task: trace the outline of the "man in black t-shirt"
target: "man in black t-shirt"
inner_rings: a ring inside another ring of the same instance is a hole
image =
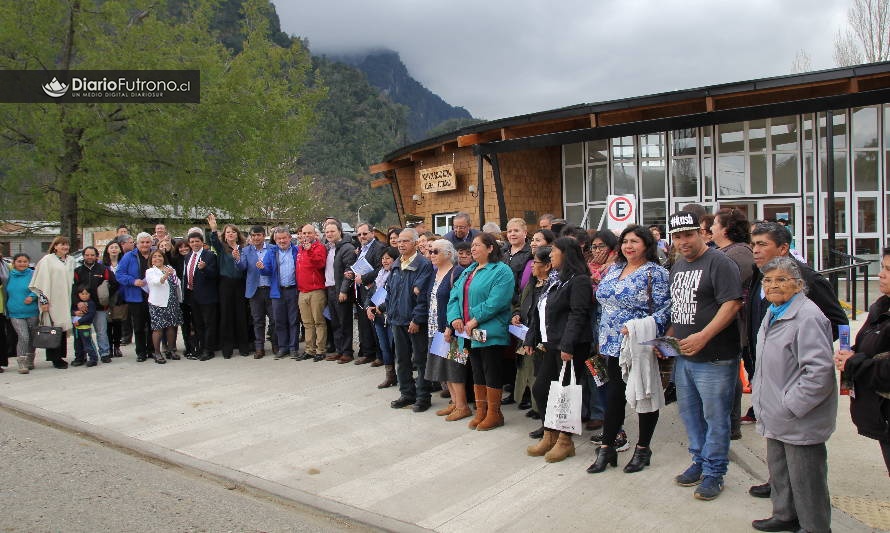
[[[730,439],[730,417],[739,365],[740,345],[736,317],[741,306],[742,292],[738,266],[720,252],[708,247],[704,238],[697,214],[681,211],[670,217],[669,226],[673,244],[680,255],[671,270],[671,326],[666,334],[679,340],[681,355],[676,358],[674,374],[680,416],[684,423],[689,441],[689,451],[693,458],[692,466],[674,479],[681,486],[698,486],[694,495],[699,500],[713,500],[723,489],[723,477],[727,470]]]

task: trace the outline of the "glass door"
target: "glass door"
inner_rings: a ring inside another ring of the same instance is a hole
[[[803,246],[803,235],[800,218],[801,212],[801,203],[799,199],[791,199],[789,200],[762,200],[758,202],[758,213],[757,220],[774,220],[785,224],[791,232],[792,238],[792,244],[791,248],[805,260],[805,250]]]

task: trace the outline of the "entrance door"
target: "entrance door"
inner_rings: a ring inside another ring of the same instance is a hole
[[[757,203],[758,215],[757,220],[785,220],[787,225],[791,231],[793,237],[792,242],[792,249],[798,251],[803,258],[805,251],[803,245],[802,221],[800,220],[801,212],[801,204],[799,199],[791,200],[762,200]]]

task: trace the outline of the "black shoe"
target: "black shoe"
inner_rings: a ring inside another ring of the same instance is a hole
[[[599,433],[595,433],[591,435],[590,440],[593,443],[599,444],[602,443],[603,438],[603,434],[604,433],[600,432]]]
[[[59,360],[54,360],[52,363],[55,369],[67,369],[69,365],[66,360],[61,359],[57,359]]]
[[[544,433],[545,429],[543,425],[542,424],[539,428],[529,433],[529,437],[533,439],[539,439],[543,438]]]
[[[752,497],[763,498],[771,498],[771,487],[768,482],[760,485],[754,485],[749,488],[749,493]]]
[[[412,405],[412,412],[418,413],[427,411],[431,407],[431,403],[428,401],[418,401]]]
[[[171,351],[168,351],[164,352],[164,355],[167,360],[180,360],[180,356],[176,353]]]
[[[224,351],[223,356],[223,358],[226,359],[231,359],[233,354],[231,353],[225,353]]]
[[[117,346],[113,348],[113,354],[112,352],[113,357],[118,358],[123,357],[123,355],[121,351],[119,346]]]
[[[512,392],[511,391],[508,395],[502,398],[501,405],[508,405],[515,404],[516,402],[514,396]]]
[[[215,357],[215,356],[214,352],[210,351],[206,351],[199,359],[201,361],[207,361]]]
[[[632,458],[624,468],[623,471],[626,473],[633,473],[641,471],[647,466],[649,466],[652,453],[651,449],[647,447],[643,448],[636,445]]]
[[[518,404],[517,408],[520,410],[529,410],[531,407],[531,402],[527,400],[524,400]]]
[[[199,355],[195,352],[186,352],[184,355],[186,359],[191,360],[199,360]]]
[[[98,361],[94,360],[89,360],[91,361],[86,362],[86,367],[94,367],[98,365]]]
[[[784,521],[771,516],[767,519],[755,520],[751,523],[753,528],[760,531],[773,532],[791,531],[792,532],[798,531],[800,525],[798,520]]]
[[[143,362],[147,360],[147,356],[144,354],[137,354],[137,362]]]
[[[608,466],[617,467],[617,453],[614,447],[610,446],[600,446],[597,450],[597,456],[595,462],[588,467],[586,471],[591,474],[603,472]]]
[[[534,409],[530,409],[530,410],[526,412],[526,416],[530,418],[535,420],[539,420],[541,417],[539,413],[535,410]]]
[[[664,391],[665,405],[668,405],[677,401],[676,390],[675,384],[672,382],[670,382]]]
[[[302,353],[294,356],[293,359],[297,361],[303,361],[309,359],[314,359],[313,356],[305,352]]]
[[[85,362],[83,359],[77,359],[77,358],[72,361],[71,366],[77,367],[82,366],[86,363]]]
[[[391,407],[395,409],[401,409],[414,404],[416,400],[403,397],[398,398],[398,399],[391,402]]]
[[[324,354],[317,354],[313,356],[313,361],[316,362],[324,361],[326,357]]]
[[[104,356],[100,358],[101,362],[104,363],[110,363],[112,360],[112,358],[109,354],[108,356]]]

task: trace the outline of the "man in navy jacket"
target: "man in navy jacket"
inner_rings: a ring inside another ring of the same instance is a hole
[[[273,236],[276,246],[268,248],[262,259],[254,264],[261,274],[270,278],[270,288],[269,292],[272,303],[276,332],[278,352],[274,358],[279,359],[298,353],[299,343],[299,327],[300,319],[297,301],[298,297],[297,262],[300,247],[293,245],[289,228],[283,226],[273,229]]]
[[[265,242],[265,229],[261,226],[253,226],[250,231],[250,245],[244,246],[237,264],[238,268],[245,272],[246,283],[245,290],[245,296],[249,302],[254,327],[255,343],[256,352],[254,358],[259,359],[265,356],[266,316],[269,320],[268,334],[272,339],[273,352],[278,352],[278,343],[275,334],[275,326],[272,301],[270,294],[271,278],[261,273],[255,264],[263,259],[266,253],[273,246]]]
[[[213,358],[218,342],[218,263],[215,254],[208,250],[204,250],[204,236],[200,233],[195,232],[188,235],[188,242],[192,251],[186,258],[183,264],[182,278],[185,283],[185,302],[191,306],[195,333],[195,353],[192,358],[199,358],[202,362]]]

